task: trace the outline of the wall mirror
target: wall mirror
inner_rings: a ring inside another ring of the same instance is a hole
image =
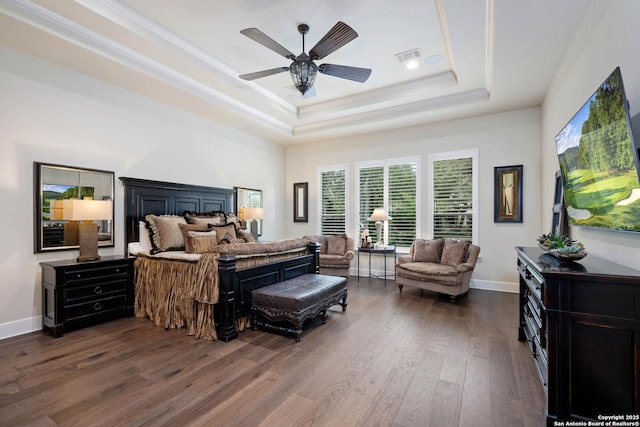
[[[243,220],[246,228],[251,230],[251,223],[255,223],[257,230],[257,236],[262,236],[263,226],[263,221],[262,217],[264,213],[263,211],[250,210],[247,208],[263,208],[262,199],[262,190],[253,189],[238,187],[234,187],[235,193],[235,212],[241,220]],[[257,213],[257,219],[249,218],[254,215],[248,212],[253,212]]]
[[[63,200],[76,199],[109,200],[114,201],[114,172],[34,162],[34,253],[61,250],[78,249],[77,232],[73,230],[73,221],[66,219]],[[114,246],[113,211],[110,220],[104,220],[96,221],[98,228],[98,247],[105,247]]]

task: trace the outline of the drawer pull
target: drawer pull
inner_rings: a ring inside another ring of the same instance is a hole
[[[97,311],[101,310],[102,307],[100,303],[98,302],[96,302],[93,306],[94,310]]]
[[[115,271],[117,272],[115,273],[118,273],[120,272],[120,269],[118,268],[117,267]]]
[[[77,278],[81,278],[82,276],[82,274],[77,274]]]
[[[102,293],[103,291],[103,290],[100,286],[96,286],[94,289],[94,293],[98,295]]]

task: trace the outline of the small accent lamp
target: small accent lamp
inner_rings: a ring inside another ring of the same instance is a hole
[[[385,221],[392,220],[392,217],[389,216],[383,208],[376,208],[368,219],[368,221],[375,221],[375,225],[377,233],[377,239],[376,246],[382,245],[381,240],[382,222]]]
[[[251,233],[255,241],[259,240],[258,239],[258,234],[257,230],[258,226],[258,220],[264,219],[264,209],[260,207],[252,207],[244,209],[244,218],[250,221],[250,225]]]
[[[80,252],[77,260],[81,262],[101,259],[98,253],[98,225],[92,221],[99,220],[112,220],[112,201],[108,200],[85,200],[71,199],[69,200],[64,200],[63,209],[63,219],[70,221],[78,221],[78,243]]]

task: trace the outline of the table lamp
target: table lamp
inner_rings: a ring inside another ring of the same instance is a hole
[[[383,208],[376,208],[368,219],[368,221],[375,221],[375,225],[377,234],[377,239],[376,246],[382,245],[381,240],[382,222],[385,221],[392,220],[392,217],[389,216]]]
[[[77,259],[80,262],[95,260],[101,259],[98,253],[98,225],[92,221],[101,220],[111,220],[113,209],[111,200],[88,200],[70,199],[63,202],[63,219],[69,221],[77,221],[77,239],[80,253]],[[65,235],[67,229],[65,227]]]
[[[250,207],[244,209],[244,218],[250,221],[250,227],[251,233],[253,237],[256,242],[258,239],[258,230],[257,232],[258,224],[258,220],[264,219],[264,209],[260,207]]]

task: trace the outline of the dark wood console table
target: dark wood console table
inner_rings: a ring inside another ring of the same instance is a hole
[[[571,420],[602,421],[603,415],[621,415],[625,421],[639,421],[640,405],[640,271],[636,270],[590,255],[577,262],[564,262],[534,247],[516,247],[518,268],[520,275],[520,301],[519,340],[528,342],[547,395],[547,426],[553,426],[555,421],[564,422]]]

